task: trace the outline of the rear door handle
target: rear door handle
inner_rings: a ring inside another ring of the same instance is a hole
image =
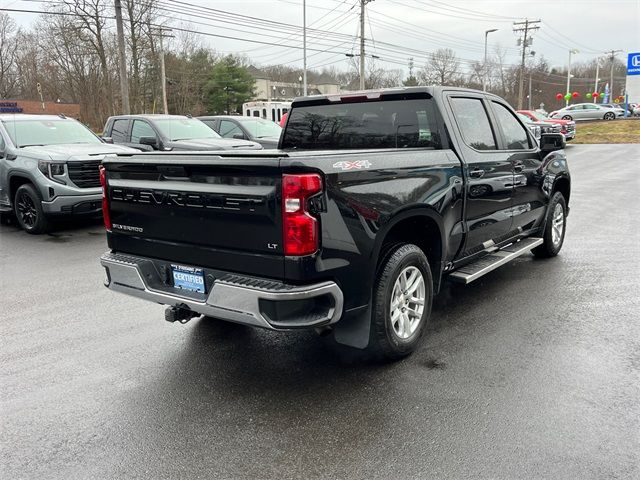
[[[482,169],[481,169],[475,168],[477,169],[474,169],[469,172],[469,176],[473,178],[481,178],[485,173],[486,172]]]

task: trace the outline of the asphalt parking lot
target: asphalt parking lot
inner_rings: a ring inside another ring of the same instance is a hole
[[[638,223],[640,175],[639,145],[572,145],[566,148],[574,181],[567,235],[560,257],[539,261],[527,255],[466,287],[447,283],[437,301],[424,347],[407,360],[387,365],[364,363],[312,333],[281,334],[197,319],[185,325],[165,323],[161,306],[109,292],[102,285],[103,274],[97,258],[106,248],[101,224],[65,226],[54,234],[34,238],[10,226],[0,226],[0,372],[0,477],[5,478],[413,478],[571,479],[640,478],[640,248]]]

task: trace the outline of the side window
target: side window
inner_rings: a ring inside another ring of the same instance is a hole
[[[232,138],[236,134],[242,134],[244,135],[242,131],[238,125],[234,122],[227,120],[220,120],[219,134],[223,137],[228,138]]]
[[[478,150],[496,150],[497,146],[487,113],[481,99],[475,98],[452,97],[450,101],[454,114],[464,140],[466,144]]]
[[[506,145],[506,149],[510,150],[519,149],[527,149],[531,148],[528,134],[525,128],[518,121],[512,112],[503,105],[496,102],[492,102],[497,121],[501,126],[505,139]]]
[[[217,131],[216,128],[216,124],[215,120],[208,120],[204,119],[206,120],[200,120],[204,123],[210,128],[215,131]]]
[[[134,120],[131,132],[131,143],[139,143],[140,137],[152,137],[156,138],[157,136],[155,132],[151,126],[144,120]]]
[[[110,135],[114,143],[123,143],[127,142],[127,129],[129,121],[128,119],[116,119],[113,123]]]
[[[4,139],[1,133],[0,134],[0,153],[4,154],[6,150],[6,144]]]

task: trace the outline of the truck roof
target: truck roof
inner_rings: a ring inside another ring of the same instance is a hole
[[[126,115],[113,115],[108,118],[116,118],[120,119],[125,118],[129,118],[136,119],[134,118],[148,119],[152,120],[155,119],[159,119],[168,118],[166,119],[174,118],[181,119],[188,118],[192,118],[185,115],[161,114],[130,114]]]
[[[456,91],[487,95],[498,98],[498,96],[491,93],[473,89],[459,87],[445,86],[417,86],[413,87],[397,87],[343,92],[336,94],[326,94],[301,97],[295,98],[292,103],[293,108],[296,104],[321,101],[322,100],[335,101],[340,98],[347,97],[367,96],[371,99],[381,96],[406,93],[405,94],[425,93],[434,96],[443,91]]]

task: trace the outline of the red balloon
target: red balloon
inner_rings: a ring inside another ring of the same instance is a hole
[[[578,92],[574,92],[573,91],[572,96],[574,99],[579,97],[579,93]]]
[[[559,93],[556,94],[556,99],[558,100],[562,100],[563,98],[563,94]]]
[[[597,92],[595,92],[591,95],[595,98],[598,98],[599,97],[599,93]]]

